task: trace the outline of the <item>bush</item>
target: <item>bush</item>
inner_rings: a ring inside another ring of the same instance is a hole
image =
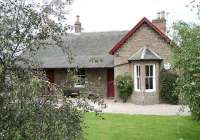
[[[124,101],[122,102],[126,102],[128,98],[132,93],[133,87],[133,82],[131,76],[127,75],[119,75],[118,77],[117,75],[116,82],[117,87],[119,95],[119,97]]]
[[[13,85],[13,90],[4,94],[0,91],[0,99],[1,97],[0,104],[0,135],[1,139],[8,139],[23,140],[27,139],[31,140],[42,139],[58,139],[75,140],[81,136],[82,131],[81,122],[82,124],[83,113],[77,109],[69,102],[64,99],[59,90],[57,90],[54,86],[47,82],[37,78],[27,79],[23,78],[23,80],[15,79],[17,84]],[[48,84],[51,89],[54,88],[56,94],[51,96],[45,94],[45,90]],[[62,100],[62,104],[60,104],[60,107],[57,106],[58,102],[58,99]]]
[[[83,122],[84,112],[95,110],[90,105],[85,98],[75,100],[68,99],[64,97],[59,85],[48,82],[45,72],[41,68],[41,64],[38,58],[38,54],[42,53],[41,49],[47,49],[52,46],[59,47],[67,57],[69,62],[71,62],[73,55],[66,45],[65,41],[63,39],[67,32],[68,28],[63,24],[66,20],[64,11],[71,0],[59,1],[49,1],[49,3],[44,5],[33,1],[23,0],[0,0],[0,11],[1,15],[0,26],[0,93],[0,140],[74,140],[83,139],[83,129],[84,125]],[[58,20],[53,20],[49,15],[53,15],[55,19],[60,19]]]
[[[200,32],[200,25],[198,24],[188,24],[184,22],[179,22],[173,25],[174,32],[174,40],[176,40],[181,47],[178,48],[180,49],[174,50],[175,54],[173,58],[174,68],[176,69],[179,76],[176,83],[176,92],[179,93],[180,98],[184,101],[184,103],[188,105],[192,114],[194,118],[200,121],[200,69],[200,38],[199,40]]]
[[[173,104],[178,104],[178,95],[177,95],[174,93],[176,80],[177,79],[177,75],[171,72],[168,72],[164,71],[160,73],[160,82],[161,88],[160,86],[161,91],[160,89],[161,100],[168,103]]]

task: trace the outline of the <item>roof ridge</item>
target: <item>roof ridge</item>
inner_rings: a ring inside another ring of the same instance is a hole
[[[153,49],[148,48],[151,52],[152,53],[157,57],[161,59],[162,59],[157,53],[152,50]]]
[[[107,33],[120,32],[128,32],[130,30],[114,30],[112,31],[101,31],[87,32],[82,32],[79,34],[84,34],[97,33]],[[74,34],[74,32],[70,33],[67,34]]]
[[[143,46],[142,51],[141,59],[144,59],[144,57],[146,53],[146,47],[144,47]]]

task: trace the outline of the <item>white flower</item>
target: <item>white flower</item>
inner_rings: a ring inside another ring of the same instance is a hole
[[[191,86],[192,84],[193,86],[197,84],[195,82],[191,82]]]

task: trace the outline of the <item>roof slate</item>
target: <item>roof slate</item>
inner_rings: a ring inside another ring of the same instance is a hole
[[[40,63],[41,68],[72,68],[76,67],[83,68],[108,68],[113,67],[113,56],[108,53],[108,51],[112,48],[114,44],[120,40],[127,32],[128,31],[113,31],[109,32],[94,32],[82,33],[79,35],[71,33],[69,33],[66,37],[62,38],[64,39],[65,49],[71,50],[70,51],[72,55],[72,60],[70,63],[68,56],[63,52],[62,48],[55,46],[50,46],[43,48],[42,46],[36,53],[36,54],[33,59]]]
[[[128,61],[132,61],[147,60],[162,60],[162,58],[155,52],[149,48],[145,47],[144,47],[140,49],[129,58]]]

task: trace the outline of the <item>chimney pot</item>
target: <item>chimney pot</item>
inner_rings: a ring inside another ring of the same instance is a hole
[[[78,15],[76,17],[76,21],[74,25],[75,29],[75,33],[81,33],[81,23],[79,18],[81,17]]]
[[[161,11],[160,13],[161,17],[161,19],[165,19],[165,11]]]
[[[158,12],[157,13],[157,19],[160,19],[160,14],[162,13]]]
[[[166,22],[165,15],[165,11],[160,11],[162,12],[157,12],[157,18],[153,20],[152,19],[152,23],[164,33],[166,33]]]

